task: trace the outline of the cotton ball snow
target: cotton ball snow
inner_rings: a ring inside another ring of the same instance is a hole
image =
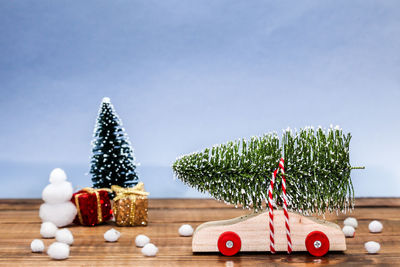
[[[383,227],[382,223],[376,220],[375,220],[371,222],[370,222],[368,227],[370,232],[373,233],[378,233],[382,231]]]
[[[158,253],[158,249],[154,244],[150,243],[146,244],[142,249],[142,253],[146,256],[154,256]]]
[[[53,169],[52,172],[51,171],[49,179],[50,183],[59,183],[65,181],[66,181],[67,177],[66,173],[62,169],[58,168]]]
[[[43,238],[54,238],[58,229],[56,225],[54,223],[50,222],[43,222],[40,229],[40,233]]]
[[[61,227],[71,224],[75,217],[77,213],[77,211],[75,205],[71,202],[64,202],[66,203],[55,204],[51,204],[45,203],[40,206],[39,215],[42,220],[42,221],[46,221],[53,222],[56,226]]]
[[[109,230],[104,233],[104,239],[108,242],[116,242],[120,237],[121,233],[113,228]]]
[[[352,217],[349,217],[344,220],[344,225],[352,226],[352,227],[356,229],[358,226],[358,224],[357,219],[356,219]]]
[[[368,241],[370,242],[366,242],[364,246],[365,246],[365,248],[368,252],[369,254],[373,254],[377,253],[380,249],[380,244],[376,242],[372,241]]]
[[[69,257],[69,254],[70,250],[69,245],[59,242],[53,242],[49,247],[47,251],[47,253],[51,258],[59,260],[65,259]]]
[[[56,237],[56,241],[70,245],[74,242],[74,239],[72,234],[70,230],[66,229],[61,229],[57,231],[56,234],[55,239]]]
[[[61,169],[57,168],[52,171],[50,175],[50,182],[52,183],[46,186],[42,193],[42,197],[45,203],[40,206],[39,215],[43,222],[53,222],[56,226],[60,227],[68,225],[73,221],[77,213],[75,205],[70,201],[72,197],[73,191],[71,183],[66,181],[66,176],[65,172]]]
[[[38,239],[34,239],[31,243],[31,248],[32,252],[43,252],[45,247],[44,248],[44,244],[42,240]]]
[[[145,235],[140,234],[140,235],[137,236],[135,240],[135,243],[137,247],[143,247],[150,242],[150,238]]]
[[[179,234],[182,236],[191,236],[193,234],[193,230],[192,226],[188,224],[186,224],[182,225],[179,229]]]
[[[351,226],[347,225],[345,225],[342,230],[346,237],[354,237],[355,233],[355,229]]]
[[[57,204],[65,202],[70,201],[71,198],[73,193],[73,188],[71,183],[66,181],[55,184],[50,184],[45,187],[42,193],[42,198],[46,203],[53,204]]]

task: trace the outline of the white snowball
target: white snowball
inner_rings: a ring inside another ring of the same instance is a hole
[[[154,256],[158,253],[158,249],[154,244],[150,243],[146,244],[142,249],[142,253],[146,256]]]
[[[150,238],[145,235],[140,234],[140,235],[137,236],[135,240],[135,243],[137,247],[143,247],[150,242]]]
[[[31,243],[31,248],[32,252],[43,252],[45,247],[44,248],[44,244],[42,240],[38,239],[34,239]]]
[[[55,184],[50,184],[45,187],[42,193],[42,198],[46,203],[53,204],[58,204],[66,202],[71,200],[73,193],[73,188],[71,183],[66,181]]]
[[[368,227],[370,232],[373,233],[378,233],[382,231],[383,227],[382,223],[376,220],[375,220],[371,222],[370,222]]]
[[[53,222],[56,226],[61,227],[66,226],[72,223],[77,213],[76,207],[73,203],[68,201],[68,202],[57,204],[51,204],[45,203],[40,206],[40,208],[39,215],[43,222],[48,222],[46,221]]]
[[[49,179],[50,183],[59,183],[65,181],[67,178],[66,173],[60,168],[54,168],[50,174],[50,175]]]
[[[74,242],[74,239],[72,234],[70,230],[68,229],[61,229],[57,231],[56,234],[55,239],[56,237],[56,241],[70,245]]]
[[[380,249],[380,245],[379,243],[372,241],[370,241],[365,243],[365,249],[369,252],[367,253],[373,254],[377,253]]]
[[[56,225],[54,223],[50,222],[43,222],[41,225],[40,233],[43,238],[54,238],[58,229]]]
[[[104,239],[109,242],[116,242],[120,237],[121,233],[113,228],[109,230],[104,233]]]
[[[51,258],[59,260],[68,258],[70,250],[69,245],[59,242],[53,242],[49,247],[47,251],[47,253]]]
[[[182,236],[191,236],[193,234],[193,230],[192,226],[188,224],[186,224],[182,225],[179,229],[179,234]]]
[[[349,217],[344,220],[344,225],[352,226],[352,227],[356,229],[358,227],[358,223],[356,219],[352,217]]]
[[[355,229],[351,226],[347,225],[345,225],[342,230],[346,237],[354,237],[355,233]]]

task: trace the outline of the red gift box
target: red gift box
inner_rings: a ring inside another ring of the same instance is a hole
[[[92,226],[99,224],[108,220],[112,218],[112,208],[108,192],[108,191],[112,191],[107,189],[101,189],[85,188],[73,194],[71,201],[74,203],[77,209],[77,215],[73,222],[76,224]]]

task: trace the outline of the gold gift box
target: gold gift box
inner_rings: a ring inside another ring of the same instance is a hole
[[[149,193],[144,191],[144,184],[140,181],[135,187],[129,188],[125,188],[115,185],[110,188],[116,193],[114,200],[113,211],[115,219],[115,223],[119,226],[146,226],[148,222],[148,197]]]

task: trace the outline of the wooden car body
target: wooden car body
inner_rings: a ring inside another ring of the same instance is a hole
[[[213,252],[220,251],[218,243],[221,235],[226,232],[235,232],[240,238],[241,243],[239,251],[245,252],[270,251],[269,222],[268,212],[260,212],[236,218],[219,221],[207,222],[198,226],[193,236],[192,245],[193,252]],[[328,246],[328,251],[342,251],[346,250],[346,244],[345,237],[340,227],[336,224],[312,217],[303,216],[297,213],[289,212],[289,218],[293,251],[309,251],[314,255],[306,246],[306,240],[310,233],[317,232],[322,232],[329,239]],[[274,210],[275,248],[276,251],[287,251],[287,241],[283,210]]]

